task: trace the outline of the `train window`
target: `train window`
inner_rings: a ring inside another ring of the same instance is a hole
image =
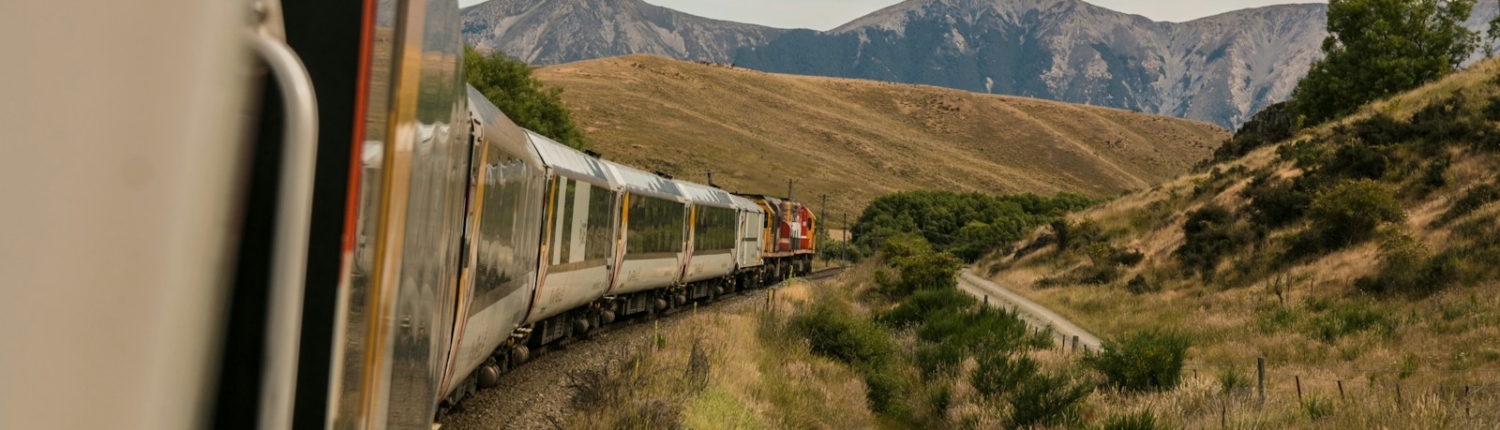
[[[730,250],[734,248],[734,235],[736,228],[736,212],[732,209],[707,206],[697,206],[695,215],[694,239],[694,251]]]
[[[589,198],[586,222],[586,231],[585,260],[606,259],[612,252],[612,236],[615,208],[614,208],[616,193],[604,188],[592,188]]]
[[[574,202],[577,190],[577,182],[559,176],[556,180],[561,184],[558,188],[558,197],[555,201],[556,216],[553,231],[554,238],[553,243],[557,244],[553,252],[553,264],[568,263],[570,255],[573,229]]]
[[[681,253],[685,231],[685,206],[681,203],[653,197],[638,195],[631,195],[628,213],[627,240],[627,253]]]

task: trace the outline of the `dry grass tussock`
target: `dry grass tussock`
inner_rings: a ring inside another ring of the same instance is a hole
[[[812,355],[804,344],[788,342],[762,332],[765,321],[794,308],[798,302],[812,296],[810,283],[795,282],[779,289],[769,311],[764,296],[752,304],[728,311],[703,311],[659,332],[659,343],[644,343],[634,346],[627,359],[613,363],[600,370],[573,375],[574,414],[560,421],[558,427],[574,429],[767,429],[797,428],[816,429],[875,428],[878,424],[865,403],[865,387],[859,376],[843,365]]]
[[[538,69],[539,80],[566,89],[562,96],[597,149],[608,158],[681,177],[703,180],[705,170],[715,170],[714,181],[728,189],[778,195],[785,192],[787,178],[797,178],[796,196],[828,194],[830,211],[856,213],[877,195],[914,189],[1051,194],[1062,191],[1094,195],[1113,195],[1175,177],[1209,155],[1229,134],[1210,124],[1120,110],[1024,98],[987,95],[933,87],[830,78],[783,75],[709,66],[652,56],[639,55],[566,64]]]
[[[1500,278],[1466,250],[1500,222],[1500,205],[1479,199],[1463,212],[1454,212],[1475,190],[1492,183],[1500,167],[1500,154],[1475,142],[1450,143],[1444,150],[1452,160],[1435,188],[1423,192],[1418,186],[1429,159],[1417,159],[1421,164],[1393,167],[1378,183],[1391,190],[1406,216],[1399,222],[1384,224],[1373,238],[1298,258],[1285,256],[1287,245],[1312,228],[1302,220],[1249,239],[1219,261],[1212,279],[1190,271],[1173,252],[1184,245],[1184,223],[1189,212],[1212,204],[1242,212],[1250,200],[1240,194],[1256,175],[1285,180],[1311,174],[1277,154],[1304,142],[1334,142],[1344,138],[1340,127],[1358,127],[1361,121],[1381,114],[1403,122],[1461,92],[1472,105],[1500,99],[1500,61],[1489,61],[1424,88],[1372,104],[1346,120],[1304,132],[1274,147],[1260,149],[1242,159],[1122,197],[1072,217],[1072,223],[1090,223],[1102,232],[1102,246],[1141,250],[1145,258],[1105,285],[1039,285],[1038,280],[1058,277],[1090,265],[1087,253],[1050,246],[1024,256],[1006,256],[982,262],[998,281],[1074,320],[1105,339],[1152,327],[1174,327],[1193,338],[1185,385],[1170,391],[1147,394],[1096,393],[1089,401],[1096,410],[1129,411],[1150,407],[1168,425],[1193,428],[1500,428]],[[1416,249],[1419,256],[1457,255],[1447,269],[1460,274],[1441,286],[1411,294],[1375,293],[1355,287],[1360,278],[1377,276],[1399,249]],[[1266,400],[1263,406],[1254,392],[1256,357],[1268,362]],[[1044,227],[1020,246],[1052,234]],[[1139,290],[1128,285],[1137,277],[1151,289]]]

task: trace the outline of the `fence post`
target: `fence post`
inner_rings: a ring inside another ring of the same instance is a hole
[[[1079,336],[1075,335],[1072,338],[1072,350],[1075,354],[1077,352],[1079,345]]]
[[[1344,388],[1341,380],[1337,380],[1337,384],[1339,391],[1341,401],[1345,401],[1346,400],[1345,395]]]
[[[1464,398],[1465,404],[1465,412],[1466,418],[1471,417],[1470,409],[1472,402],[1470,398],[1470,386],[1466,385],[1465,388]]]
[[[983,298],[983,304],[985,308],[988,308],[989,304],[989,297],[986,293]]]
[[[1303,397],[1302,388],[1300,382],[1300,375],[1294,375],[1294,379],[1299,403],[1303,403]]]
[[[1265,401],[1265,357],[1257,357],[1257,368],[1258,392],[1260,404],[1263,406]]]

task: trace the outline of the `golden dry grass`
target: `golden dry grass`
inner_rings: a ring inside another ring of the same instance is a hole
[[[739,306],[732,310],[701,311],[660,332],[665,345],[656,349],[645,343],[638,346],[639,365],[624,363],[618,379],[629,380],[624,399],[601,408],[577,410],[563,420],[564,427],[580,429],[656,428],[655,423],[632,416],[646,405],[662,404],[659,409],[673,414],[660,423],[672,422],[684,429],[821,429],[874,428],[879,425],[865,402],[865,386],[860,376],[845,365],[811,354],[805,345],[769,343],[757,333],[767,311],[765,290],[751,305]],[[707,347],[711,364],[706,383],[701,390],[687,389],[682,385],[695,342]],[[777,290],[772,308],[777,312],[789,312],[813,297],[812,284],[794,280]]]
[[[995,280],[1055,310],[1105,339],[1144,328],[1165,327],[1180,330],[1195,339],[1187,369],[1198,373],[1175,391],[1141,395],[1106,393],[1092,397],[1091,404],[1100,411],[1127,411],[1150,406],[1167,423],[1188,428],[1495,428],[1500,425],[1500,284],[1493,280],[1453,287],[1426,297],[1370,297],[1353,288],[1353,280],[1376,271],[1380,255],[1378,243],[1371,241],[1292,266],[1289,270],[1239,282],[1238,286],[1206,285],[1197,277],[1165,276],[1159,293],[1133,294],[1122,288],[1123,280],[1107,286],[1066,286],[1039,290],[1034,282],[1076,269],[1079,260],[1049,258],[1055,247],[1018,259],[1002,259]],[[1218,192],[1194,198],[1193,188],[1209,178],[1207,172],[1174,179],[1144,191],[1129,194],[1075,216],[1074,220],[1090,220],[1115,233],[1111,245],[1142,250],[1145,262],[1127,273],[1122,280],[1142,273],[1150,280],[1180,271],[1171,254],[1183,242],[1182,225],[1186,213],[1210,202],[1233,209],[1246,204],[1238,192],[1249,178],[1236,180]],[[1396,228],[1433,251],[1446,249],[1452,233],[1447,227],[1431,228],[1430,221],[1447,210],[1460,192],[1476,184],[1491,181],[1500,167],[1500,157],[1492,152],[1456,149],[1448,186],[1429,197],[1405,201],[1408,220]],[[1417,90],[1366,107],[1350,118],[1322,128],[1305,131],[1291,141],[1328,138],[1333,127],[1381,112],[1402,120],[1434,101],[1460,90],[1484,97],[1500,93],[1491,80],[1500,72],[1500,61],[1490,61]],[[1332,324],[1334,311],[1365,310],[1378,314],[1392,328],[1359,331],[1330,338],[1318,335],[1320,324]],[[1255,357],[1265,357],[1269,365],[1267,405],[1259,406],[1249,391],[1223,392],[1218,375],[1232,371],[1254,384]],[[1269,168],[1284,178],[1301,174],[1293,165],[1278,160],[1273,146],[1219,167]],[[1500,217],[1500,207],[1492,203],[1465,218]],[[1221,269],[1247,263],[1252,251],[1230,256]],[[1296,381],[1300,376],[1306,402],[1297,401]],[[1337,387],[1341,381],[1346,391],[1342,400]],[[1405,390],[1398,402],[1395,387]]]
[[[828,193],[830,213],[859,211],[874,197],[895,191],[930,189],[1000,193],[1031,192],[1046,194],[1065,191],[1101,196],[1144,187],[1180,175],[1228,137],[1228,132],[1210,124],[1119,110],[1023,98],[985,95],[932,87],[855,80],[773,74],[638,55],[566,64],[538,69],[535,75],[546,84],[564,87],[563,98],[599,152],[609,159],[698,181],[712,168],[715,182],[730,190],[777,195],[786,193],[786,179],[796,178],[794,194],[807,202]]]

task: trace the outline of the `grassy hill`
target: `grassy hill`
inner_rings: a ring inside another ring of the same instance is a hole
[[[1155,327],[1176,330],[1193,338],[1187,383],[1169,392],[1134,396],[1098,396],[1092,401],[1125,410],[1152,404],[1159,415],[1188,428],[1415,428],[1496,428],[1500,420],[1493,412],[1500,403],[1500,204],[1500,126],[1500,62],[1492,60],[1414,91],[1366,106],[1354,115],[1226,163],[1118,199],[1041,230],[1006,254],[981,263],[981,271],[1062,313],[1103,338]],[[1256,357],[1267,359],[1267,406],[1257,407],[1253,392]]]
[[[786,179],[797,178],[794,196],[810,202],[828,193],[830,212],[849,211],[851,219],[875,196],[896,191],[926,189],[1001,193],[1026,192],[1049,194],[1064,191],[1100,196],[1141,189],[1186,172],[1229,136],[1226,131],[1209,124],[1126,111],[1023,98],[984,95],[933,87],[774,74],[639,55],[566,64],[538,69],[535,75],[546,84],[564,87],[563,97],[599,152],[607,158],[701,182],[712,168],[715,182],[729,190],[780,195],[786,192]]]

